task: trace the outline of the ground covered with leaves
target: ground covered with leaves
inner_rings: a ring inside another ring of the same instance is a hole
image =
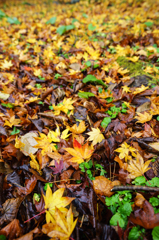
[[[102,2],[92,2],[84,1],[74,4],[54,2],[47,0],[36,0],[18,1],[1,1],[0,12],[0,227],[0,239],[15,239],[26,240],[37,239],[84,240],[88,239],[105,240],[140,240],[159,240],[159,140],[159,18],[158,14],[159,4],[154,0],[109,0]]]

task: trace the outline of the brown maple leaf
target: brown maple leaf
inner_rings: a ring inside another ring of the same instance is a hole
[[[154,210],[151,204],[146,200],[145,200],[142,206],[144,208],[142,209],[138,209],[134,212],[134,216],[132,213],[130,216],[130,221],[147,229],[151,229],[157,226],[159,226],[159,213],[155,214],[154,215]]]

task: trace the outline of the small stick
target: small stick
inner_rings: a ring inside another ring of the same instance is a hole
[[[114,186],[111,190],[111,192],[118,191],[122,191],[126,190],[137,191],[135,190],[140,191],[145,191],[156,192],[158,191],[159,193],[159,188],[157,187],[140,186]]]

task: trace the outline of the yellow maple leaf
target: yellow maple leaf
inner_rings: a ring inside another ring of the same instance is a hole
[[[72,133],[76,134],[80,134],[84,132],[86,130],[85,121],[81,121],[77,127],[77,124],[75,124],[71,127],[67,126],[67,127]]]
[[[25,104],[30,104],[28,103],[37,102],[35,101],[40,100],[40,98],[36,97],[30,97],[29,100],[26,100]]]
[[[4,69],[10,69],[13,65],[11,59],[10,61],[4,60],[5,61],[1,64],[1,68]]]
[[[21,150],[23,147],[24,149],[25,144],[20,141],[22,140],[18,139],[17,135],[16,137],[15,142],[15,148],[19,148]]]
[[[133,179],[139,176],[141,176],[150,169],[152,168],[148,167],[151,161],[152,160],[149,160],[144,163],[144,161],[142,157],[138,152],[136,158],[136,160],[130,160],[128,165],[127,170],[130,174],[129,173],[128,177]]]
[[[121,144],[121,147],[116,149],[115,151],[120,153],[119,156],[120,160],[121,159],[125,158],[125,162],[127,162],[128,158],[130,161],[131,157],[131,155],[130,157],[129,152],[131,152],[132,156],[136,157],[136,153],[135,153],[137,150],[129,145],[125,142]]]
[[[21,121],[20,119],[15,119],[15,116],[11,116],[7,121],[6,119],[4,125],[11,127],[14,126],[18,125]]]
[[[68,134],[69,130],[70,129],[66,129],[62,132],[61,137],[61,139],[67,139],[68,138],[70,134]]]
[[[41,76],[42,72],[40,68],[38,69],[34,69],[34,75],[37,76]]]
[[[76,101],[71,99],[71,98],[66,99],[68,98],[64,98],[63,102],[62,102],[56,106],[53,104],[54,115],[59,115],[61,111],[67,114],[69,110],[73,110],[74,108],[74,106],[72,104]]]
[[[126,93],[131,92],[130,88],[127,86],[125,85],[121,88],[123,89],[123,93],[126,92]]]
[[[98,94],[100,98],[106,99],[105,98],[113,97],[113,95],[111,91],[110,90],[106,91],[104,89],[101,91],[103,92]]]
[[[41,133],[39,133],[40,137],[34,137],[34,139],[39,143],[33,147],[36,148],[40,148],[42,149],[41,153],[43,157],[44,155],[53,151],[56,151],[55,145],[54,143],[50,143],[52,142],[52,137],[51,139],[50,135],[48,135],[46,136],[45,134]]]
[[[136,90],[132,93],[135,94],[135,95],[140,93],[144,91],[149,88],[147,85],[147,87],[143,85],[141,87],[134,89]]]
[[[30,163],[30,167],[38,171],[41,176],[42,174],[42,172],[39,164],[36,159],[36,158],[31,152],[30,156],[31,160]]]
[[[143,113],[143,114],[139,112],[137,112],[137,115],[139,116],[135,116],[135,119],[139,120],[136,122],[143,123],[150,121],[152,119],[152,115],[146,112]]]
[[[140,57],[134,56],[132,57],[127,57],[127,59],[133,62],[137,62],[139,58]]]
[[[74,162],[79,164],[83,162],[85,161],[83,160],[89,160],[92,155],[94,151],[93,145],[89,146],[88,143],[88,142],[82,146],[76,139],[74,139],[73,143],[73,147],[75,148],[63,148],[74,157],[69,160],[69,161]]]
[[[120,68],[116,71],[119,73],[122,75],[123,75],[129,72],[129,70],[128,69]]]
[[[105,139],[103,134],[101,132],[99,128],[92,128],[92,131],[86,134],[90,135],[88,136],[90,137],[86,140],[90,141],[94,141],[92,143],[93,146],[97,144],[98,143],[99,143],[104,139]]]
[[[53,238],[53,239],[57,238],[61,240],[69,240],[72,233],[76,225],[77,221],[77,218],[74,222],[73,219],[73,215],[71,206],[70,208],[67,213],[68,214],[62,213],[56,206],[55,208],[55,213],[54,217],[55,221],[54,223],[50,223],[43,225],[42,229],[43,233],[47,234],[48,236]]]
[[[46,192],[46,197],[44,194],[43,196],[45,204],[46,214],[46,222],[48,223],[53,222],[53,223],[55,222],[54,217],[55,211],[55,207],[59,209],[59,210],[63,212],[67,212],[68,211],[65,207],[71,203],[74,199],[75,198],[66,197],[62,197],[62,196],[64,192],[65,188],[61,188],[56,191],[53,194],[50,187],[48,184]]]

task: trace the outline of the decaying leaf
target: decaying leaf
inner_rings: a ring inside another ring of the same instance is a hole
[[[20,205],[23,200],[22,196],[17,198],[7,199],[3,205],[3,208],[1,210],[2,215],[0,219],[0,224],[1,226],[4,222],[7,223],[8,223],[12,221],[16,218],[19,208]]]
[[[154,210],[151,204],[146,200],[143,203],[143,209],[136,210],[134,213],[134,216],[132,213],[130,216],[130,221],[131,221],[135,224],[139,225],[147,229],[152,229],[157,226],[159,226],[159,213],[155,214],[154,215]]]
[[[38,151],[38,148],[35,148],[35,146],[37,143],[35,139],[36,136],[37,138],[37,133],[33,132],[30,132],[26,134],[21,137],[21,139],[16,138],[15,148],[16,146],[16,148],[20,148],[20,149],[23,153],[25,156],[29,156],[31,153],[34,154]]]
[[[6,236],[8,240],[11,240],[19,237],[22,236],[23,232],[21,226],[20,228],[19,220],[17,219],[15,219],[6,226],[0,230],[0,235],[2,235]]]
[[[103,176],[102,176],[95,177],[95,180],[93,180],[93,188],[96,194],[103,195],[109,197],[113,195],[115,193],[111,192],[111,188],[112,190],[113,186],[120,185],[120,182],[116,180],[117,181],[113,181],[113,182]]]

